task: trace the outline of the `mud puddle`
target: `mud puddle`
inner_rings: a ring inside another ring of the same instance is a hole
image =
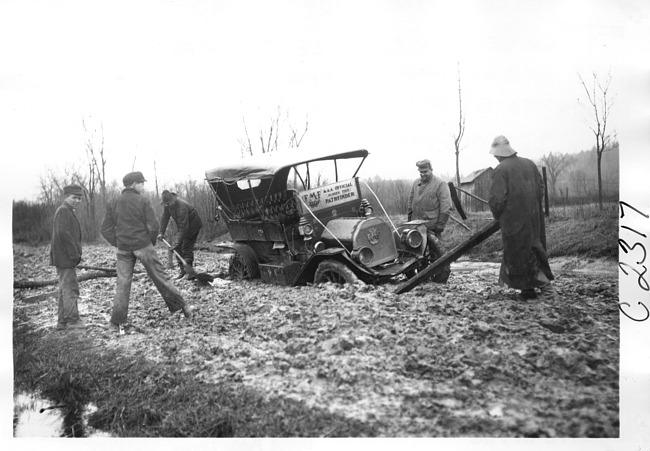
[[[91,404],[87,405],[82,411],[68,409],[66,406],[56,405],[33,394],[23,392],[14,396],[14,410],[13,427],[14,437],[68,437],[72,438],[79,437],[112,437],[107,433],[88,426],[88,416],[97,410],[95,406]]]

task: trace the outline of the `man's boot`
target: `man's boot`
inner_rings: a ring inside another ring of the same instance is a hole
[[[176,280],[182,279],[186,274],[185,268],[181,267],[180,271],[177,277],[176,276]]]
[[[532,289],[523,289],[519,294],[519,299],[524,301],[533,299],[537,299],[537,295],[534,289],[530,288]]]
[[[188,259],[189,260],[186,260],[187,265],[186,269],[187,275],[187,279],[190,280],[195,280],[196,278],[196,272],[193,267],[193,261]]]

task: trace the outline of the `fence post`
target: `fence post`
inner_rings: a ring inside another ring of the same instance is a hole
[[[542,171],[544,186],[544,192],[545,206],[544,204],[545,210],[545,216],[549,216],[549,206],[548,189],[547,182],[546,167],[542,167]]]

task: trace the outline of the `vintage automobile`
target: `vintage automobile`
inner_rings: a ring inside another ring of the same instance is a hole
[[[388,219],[373,216],[374,211],[367,199],[363,198],[358,172],[370,152],[364,149],[337,153],[311,153],[303,150],[270,153],[226,162],[206,172],[206,179],[216,197],[218,217],[224,220],[233,242],[222,245],[234,250],[229,263],[229,277],[236,279],[261,279],[265,282],[291,286],[325,282],[344,283],[364,282],[373,284],[407,279],[414,276],[432,261],[428,244],[426,226],[417,220],[396,226]]]

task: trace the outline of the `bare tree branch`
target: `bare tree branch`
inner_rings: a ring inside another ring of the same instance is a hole
[[[543,164],[547,169],[547,173],[549,181],[551,195],[555,194],[557,182],[561,174],[568,166],[572,162],[571,157],[567,154],[555,154],[551,151],[548,155],[544,155],[541,160]]]
[[[304,129],[301,134],[299,138],[298,136],[297,129],[292,125],[289,126],[291,131],[290,139],[290,143],[289,147],[294,148],[298,148],[300,145],[302,141],[308,130],[308,121],[306,118],[305,123]]]
[[[599,75],[593,71],[591,84],[588,86],[579,73],[578,77],[585,93],[588,104],[586,108],[590,111],[591,119],[587,124],[595,137],[596,143],[595,147],[597,158],[597,166],[598,186],[599,208],[603,209],[602,190],[602,170],[601,165],[603,152],[611,149],[611,136],[607,130],[607,123],[613,103],[611,98],[607,99],[612,78],[610,71],[604,81],[600,79]]]
[[[461,144],[465,131],[465,116],[463,112],[462,103],[461,76],[460,78],[460,66],[458,62],[458,89],[459,109],[458,128],[458,132],[454,136],[454,144],[456,160],[456,182],[457,186],[460,186],[459,153],[460,155]]]
[[[299,147],[308,130],[308,122],[307,120],[301,134],[298,133],[298,127],[288,124],[288,113],[286,114],[287,118],[283,118],[282,110],[279,106],[275,113],[271,118],[269,128],[261,128],[258,133],[259,145],[259,153],[266,153],[273,152],[285,147],[290,148],[295,148]],[[241,153],[242,157],[248,155],[252,156],[255,152],[249,136],[249,134],[245,119],[243,119],[244,131],[245,139],[239,139]],[[283,139],[286,133],[288,136],[288,140]],[[289,132],[285,131],[288,126]]]

